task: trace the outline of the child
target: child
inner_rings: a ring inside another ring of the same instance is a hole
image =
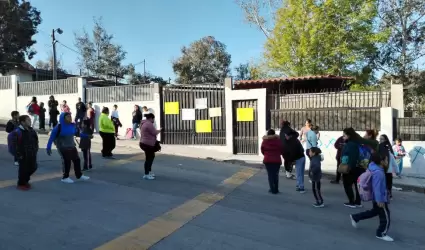
[[[312,188],[314,196],[316,200],[316,203],[312,205],[317,208],[324,207],[324,204],[323,199],[321,193],[321,179],[322,175],[321,166],[321,152],[320,148],[315,147],[311,147],[309,151],[310,162],[309,175],[310,178],[312,182]]]
[[[406,153],[405,149],[402,145],[402,140],[399,138],[398,137],[395,141],[395,146],[394,144],[393,149],[397,166],[398,166],[397,176],[400,177],[401,177],[401,175],[403,167],[403,159],[406,155]]]
[[[356,228],[358,223],[362,220],[369,219],[374,217],[379,216],[379,225],[376,234],[376,238],[386,241],[394,241],[390,236],[386,235],[390,225],[390,213],[388,205],[388,197],[386,185],[385,172],[383,167],[386,163],[388,156],[382,153],[374,153],[371,157],[371,161],[368,167],[371,175],[370,184],[372,195],[373,208],[370,210],[355,214],[350,215],[352,226]]]
[[[91,145],[91,140],[93,137],[93,132],[91,128],[90,127],[90,120],[86,119],[84,119],[82,125],[82,131],[80,134],[80,142],[79,146],[83,153],[84,163],[82,172],[83,171],[87,171],[92,169]]]
[[[18,179],[17,188],[24,191],[30,190],[31,186],[29,182],[31,176],[37,169],[37,154],[39,147],[39,143],[37,134],[31,127],[31,118],[27,115],[23,115],[19,117],[19,122],[20,124],[16,131],[16,156],[19,162]]]
[[[111,120],[113,121],[115,129],[115,136],[117,140],[119,140],[118,135],[118,128],[121,127],[122,127],[122,125],[119,119],[119,114],[117,108],[119,107],[115,104],[113,107],[113,110],[111,114]]]
[[[44,107],[44,103],[42,102],[40,102],[39,120],[39,129],[43,131],[45,131],[45,117],[46,109]]]
[[[267,135],[263,137],[263,141],[261,145],[261,152],[264,156],[263,162],[265,165],[268,174],[269,188],[270,186],[269,192],[273,194],[279,194],[279,175],[280,167],[282,163],[281,157],[282,147],[280,137],[276,135],[274,130],[270,129],[267,133]]]
[[[6,132],[9,133],[10,133],[18,128],[19,124],[19,112],[17,111],[12,111],[11,113],[11,117],[12,119],[7,122],[6,128]],[[19,163],[17,158],[15,154],[14,157],[14,164],[15,166],[19,166]]]

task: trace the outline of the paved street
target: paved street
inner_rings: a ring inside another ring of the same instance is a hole
[[[391,205],[392,225],[389,234],[397,240],[393,243],[379,241],[373,236],[378,223],[378,218],[360,223],[358,230],[352,228],[348,216],[351,211],[362,211],[342,207],[345,197],[341,185],[332,185],[324,180],[323,193],[327,206],[323,208],[312,208],[313,196],[308,188],[306,195],[294,192],[294,182],[281,178],[281,195],[269,195],[265,171],[205,160],[198,160],[175,156],[159,155],[154,163],[155,181],[141,180],[143,161],[143,156],[138,150],[122,147],[115,150],[118,159],[106,161],[94,154],[95,170],[88,174],[92,179],[85,183],[65,184],[60,182],[60,160],[56,152],[49,158],[42,149],[39,156],[39,169],[33,179],[33,189],[27,192],[17,191],[15,186],[17,170],[12,163],[2,139],[0,177],[0,249],[15,250],[25,249],[38,250],[135,249],[157,249],[161,250],[194,249],[198,250],[211,249],[277,249],[299,250],[308,249],[350,250],[367,249],[425,249],[425,194],[406,192],[395,192],[395,199]],[[93,152],[99,152],[99,145],[94,144]],[[46,141],[42,138],[41,146]]]

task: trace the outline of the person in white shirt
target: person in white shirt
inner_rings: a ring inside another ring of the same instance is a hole
[[[113,107],[113,110],[111,114],[111,119],[115,127],[115,136],[117,140],[119,140],[118,135],[118,128],[121,127],[122,127],[122,125],[119,119],[119,114],[117,108],[119,107],[115,104]]]

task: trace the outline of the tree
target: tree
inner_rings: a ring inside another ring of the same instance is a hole
[[[378,0],[379,4],[379,9],[380,27],[383,32],[387,32],[389,37],[381,49],[381,53],[377,63],[384,72],[391,75],[395,78],[399,78],[406,85],[412,79],[416,79],[416,77],[411,78],[411,72],[415,71],[415,63],[421,58],[425,57],[425,5],[423,0],[410,0],[406,1],[392,0]]]
[[[165,85],[169,83],[162,78],[163,77],[156,76],[150,73],[147,73],[146,76],[143,75],[137,72],[136,71],[134,65],[130,64],[128,68],[127,76],[128,75],[127,83],[131,85],[144,84],[148,84],[152,82],[158,83],[162,85]]]
[[[235,67],[236,74],[235,79],[236,80],[251,80],[250,71],[250,67],[249,63],[243,64],[242,63]]]
[[[31,60],[36,53],[37,52],[31,48],[37,42],[31,38],[37,33],[37,27],[42,21],[39,10],[32,6],[30,2],[22,0],[9,0],[7,1],[0,1],[0,72],[4,73],[12,68],[14,68],[16,64],[25,62],[26,57]]]
[[[234,0],[240,7],[244,13],[245,21],[250,24],[256,26],[262,31],[264,35],[268,38],[274,26],[274,18],[277,10],[283,4],[284,0]]]
[[[321,1],[311,0],[287,0],[282,8],[278,10],[277,15],[276,25],[270,37],[267,41],[265,55],[271,67],[289,76],[318,75],[340,75],[355,76],[362,81],[369,80],[373,72],[371,65],[377,53],[376,43],[386,38],[380,33],[376,33],[374,27],[374,21],[377,14],[377,6],[374,0],[325,0]]]
[[[127,67],[122,65],[122,61],[126,58],[126,53],[121,45],[113,44],[113,35],[108,34],[102,23],[102,18],[94,18],[94,26],[91,37],[88,32],[84,30],[82,35],[75,34],[75,45],[80,54],[79,61],[79,65],[82,69],[86,70],[85,74],[93,74],[98,77],[108,79],[111,74],[123,76],[127,73],[128,69]]]
[[[189,48],[184,46],[181,50],[182,56],[173,62],[173,69],[177,76],[176,82],[183,84],[214,83],[223,82],[230,72],[231,56],[226,50],[226,46],[222,42],[218,41],[212,36],[207,36],[190,44]]]
[[[40,60],[39,60],[35,63],[35,67],[38,69],[41,69],[51,71],[53,70],[53,55],[51,54],[50,53],[46,61]],[[57,68],[58,73],[66,73],[66,70],[63,69],[61,60],[57,60],[56,62]]]

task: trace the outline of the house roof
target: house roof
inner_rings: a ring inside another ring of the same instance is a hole
[[[273,84],[276,84],[288,82],[303,82],[313,80],[334,80],[341,81],[350,80],[354,80],[354,78],[352,77],[348,77],[329,75],[324,75],[322,76],[304,76],[296,77],[274,78],[265,79],[253,80],[245,80],[237,81],[236,80],[235,85],[240,86],[244,86],[249,87],[249,85]]]

